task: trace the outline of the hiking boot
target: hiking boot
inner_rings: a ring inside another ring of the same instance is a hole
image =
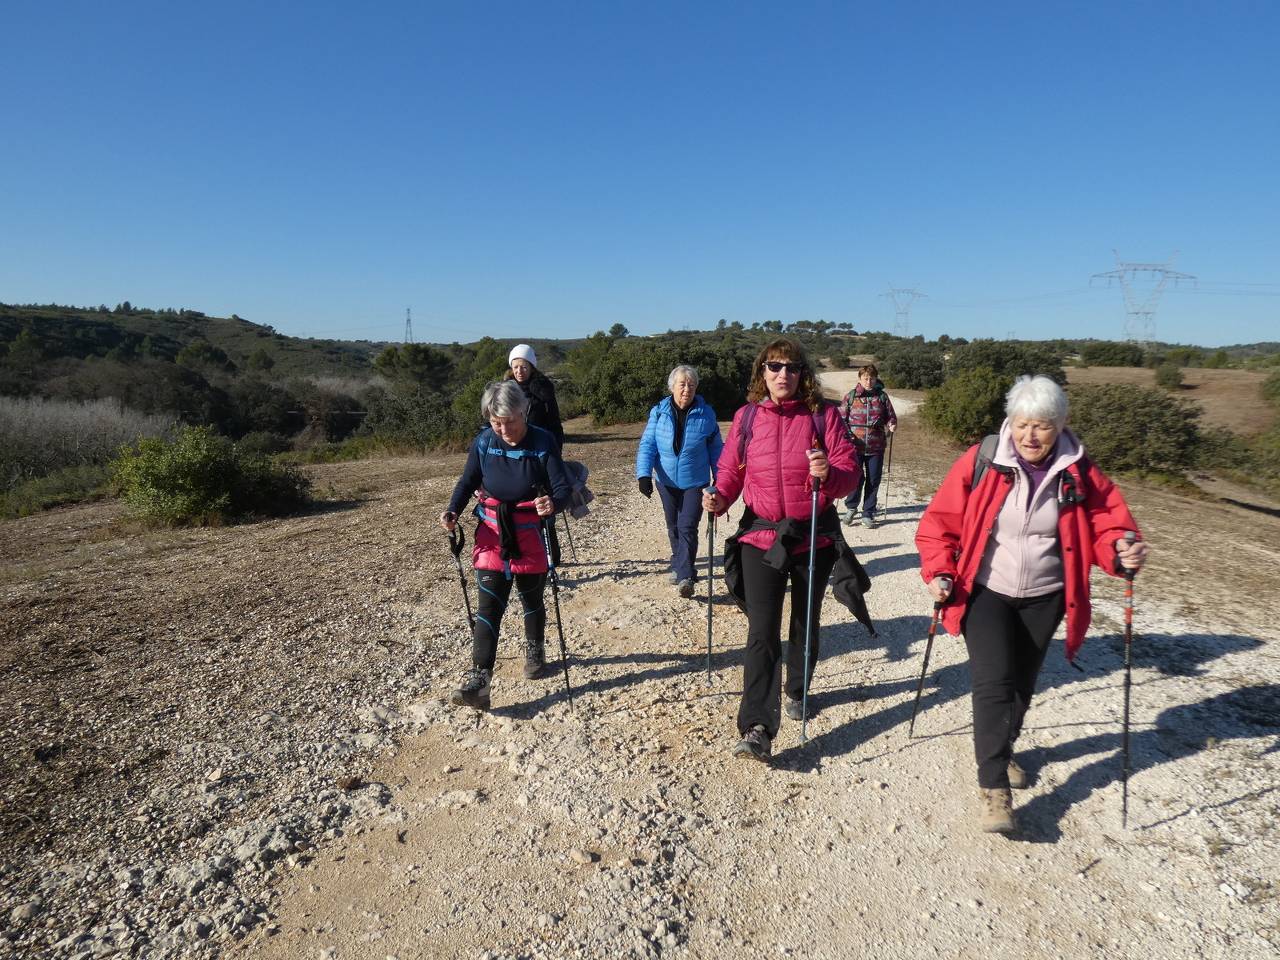
[[[543,676],[546,664],[545,659],[545,647],[543,643],[528,643],[526,650],[526,656],[523,669],[523,675],[525,679],[537,679]]]
[[[679,596],[683,598],[692,598],[694,594],[694,583],[692,579],[684,579],[679,581],[677,588]]]
[[[749,757],[767,763],[771,754],[771,739],[763,725],[754,725],[732,749],[733,757]]]
[[[854,509],[846,509],[843,514],[842,521],[847,526],[853,526],[857,520],[860,512]]]
[[[453,704],[461,706],[469,706],[481,710],[488,710],[490,706],[491,680],[491,671],[484,669],[474,668],[465,674],[461,686],[453,691],[450,699]]]
[[[790,719],[797,721],[804,719],[803,714],[804,705],[802,698],[793,698],[789,696],[784,696],[784,711],[786,716]],[[810,703],[810,717],[813,713],[812,706]]]
[[[877,522],[874,516],[869,514],[867,514],[862,517],[862,525],[868,529],[873,529],[877,526]]]
[[[1007,788],[979,789],[979,798],[981,806],[979,822],[982,831],[1008,834],[1015,831],[1016,825],[1013,815],[1011,791]]]
[[[1018,764],[1016,760],[1010,759],[1008,766],[1008,777],[1011,789],[1026,789],[1030,784],[1030,777],[1022,767]]]

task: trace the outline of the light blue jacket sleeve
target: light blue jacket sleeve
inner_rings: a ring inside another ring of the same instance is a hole
[[[720,457],[724,447],[724,443],[714,410],[708,404],[706,408],[710,419],[711,432],[708,438],[708,446],[710,469],[713,479],[716,473]]]
[[[656,438],[656,430],[658,418],[658,406],[656,405],[651,409],[647,425],[638,445],[636,461],[636,477],[650,477],[653,473],[654,464],[658,454]]]

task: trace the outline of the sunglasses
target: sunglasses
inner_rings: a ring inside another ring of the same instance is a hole
[[[801,363],[774,361],[766,361],[761,365],[771,372],[776,374],[785,370],[788,375],[798,375],[805,369],[805,365]]]

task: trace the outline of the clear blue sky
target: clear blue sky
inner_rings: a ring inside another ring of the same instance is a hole
[[[1113,247],[1128,261],[1167,261],[1202,281],[1166,291],[1158,316],[1159,338],[1213,344],[1280,338],[1280,69],[1280,3],[1019,3],[384,3],[7,3],[0,108],[7,132],[0,158],[0,301],[173,306],[241,316],[296,335],[398,340],[410,305],[418,339],[578,335],[621,322],[637,333],[767,319],[851,321],[858,329],[893,329],[889,284],[926,292],[911,314],[913,334],[1119,337],[1125,315],[1119,289],[1088,285],[1090,274],[1114,268]]]

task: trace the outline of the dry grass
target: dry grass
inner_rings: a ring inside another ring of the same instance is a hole
[[[1275,410],[1263,401],[1261,387],[1267,376],[1265,371],[1222,369],[1183,368],[1183,386],[1176,394],[1193,402],[1203,410],[1202,422],[1207,426],[1219,426],[1241,435],[1251,436],[1263,433],[1275,422]],[[1115,367],[1067,368],[1068,384],[1075,385],[1110,384],[1115,382],[1155,389],[1154,371],[1143,368]]]

